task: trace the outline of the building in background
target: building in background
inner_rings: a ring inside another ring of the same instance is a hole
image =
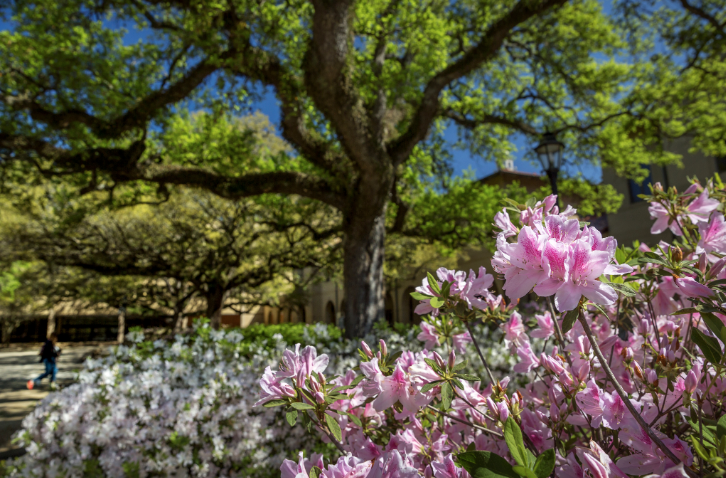
[[[658,235],[652,235],[650,231],[653,221],[650,217],[648,210],[649,204],[637,196],[650,193],[649,184],[661,183],[664,188],[674,186],[680,191],[684,191],[690,184],[688,178],[697,178],[703,182],[717,173],[722,174],[726,172],[726,158],[714,158],[698,153],[689,152],[689,141],[682,139],[671,143],[670,150],[683,155],[683,168],[674,165],[666,166],[647,166],[649,173],[648,177],[640,184],[630,180],[617,176],[612,169],[604,169],[602,181],[615,187],[618,193],[624,195],[623,204],[616,214],[608,214],[609,234],[615,237],[619,244],[631,245],[636,240],[650,244],[663,240],[669,242],[673,239],[672,233],[668,230]]]

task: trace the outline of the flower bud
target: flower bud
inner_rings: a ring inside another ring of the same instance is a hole
[[[644,378],[643,373],[641,368],[635,360],[632,364],[632,367],[635,374],[640,380],[644,380]]]
[[[656,182],[653,186],[654,191],[662,192],[663,190],[663,188],[660,182]]]
[[[588,376],[590,372],[590,365],[588,361],[584,361],[578,366],[573,367],[573,373],[576,379],[581,383],[586,381]]]
[[[453,369],[453,368],[455,364],[456,358],[454,350],[453,349],[450,353],[448,360],[448,365],[449,369]]]
[[[685,381],[685,389],[687,392],[692,394],[696,389],[698,385],[698,379],[696,375],[692,369],[687,375]]]
[[[382,339],[380,339],[379,344],[380,350],[382,354],[384,357],[388,355],[387,347],[385,341]]]
[[[442,368],[445,368],[445,363],[443,359],[437,352],[433,352],[434,359],[437,365]]]
[[[710,269],[708,275],[709,278],[716,278],[722,271],[726,265],[726,258],[722,258],[713,264]]]
[[[673,350],[668,350],[666,356],[668,362],[673,363],[677,360],[676,359],[675,354]]]
[[[700,255],[698,261],[697,266],[699,270],[703,273],[707,272],[706,271],[707,263],[707,253],[706,255],[705,253]]]
[[[652,385],[656,385],[658,383],[658,379],[657,374],[654,369],[648,369],[645,374],[645,376],[646,382]]]
[[[671,249],[671,257],[674,262],[681,262],[683,259],[683,253],[681,249],[677,246],[676,246]]]
[[[370,359],[372,359],[374,355],[372,351],[368,345],[365,341],[361,341],[361,347],[366,356]]]

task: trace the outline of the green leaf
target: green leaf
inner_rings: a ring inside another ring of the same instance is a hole
[[[436,309],[440,308],[445,304],[445,300],[439,297],[432,297],[430,301],[431,308],[432,307]]]
[[[264,407],[268,408],[275,407],[283,405],[287,405],[290,401],[283,399],[276,399],[267,402],[262,405]]]
[[[512,456],[519,465],[526,467],[527,465],[527,456],[520,427],[512,417],[509,417],[504,426],[504,437],[507,445]]]
[[[309,478],[317,478],[321,475],[322,471],[319,467],[315,466],[313,466],[310,471],[309,474]]]
[[[286,419],[288,423],[290,426],[294,426],[296,423],[298,415],[298,411],[296,410],[291,410],[286,413]]]
[[[671,315],[680,315],[696,313],[700,313],[701,309],[700,307],[687,307],[689,308],[684,308],[676,311]]]
[[[513,466],[512,468],[516,473],[525,478],[538,478],[534,471],[530,469],[523,466]]]
[[[699,456],[703,459],[708,461],[710,458],[709,454],[705,448],[701,445],[697,436],[692,434],[691,439],[692,445],[695,450]]]
[[[534,465],[534,472],[538,478],[547,478],[552,472],[554,470],[556,457],[554,449],[548,449],[538,456]]]
[[[518,474],[514,472],[511,465],[502,457],[492,452],[484,451],[468,451],[459,454],[457,458],[462,467],[474,478],[519,478]]]
[[[628,285],[624,284],[621,284],[613,282],[604,283],[622,294],[627,297],[634,297],[636,294],[634,289]]]
[[[654,263],[662,265],[667,265],[667,264],[664,259],[660,256],[652,252],[645,252],[644,257],[640,259],[641,264],[642,263]]]
[[[341,429],[335,418],[328,414],[325,414],[326,423],[331,433],[335,439],[339,442],[342,440],[342,434]]]
[[[436,279],[434,277],[430,272],[427,272],[427,277],[430,288],[437,294],[441,294],[441,291]]]
[[[316,408],[312,405],[307,403],[299,402],[294,402],[290,405],[294,408],[298,410],[311,410]]]
[[[471,382],[481,381],[481,380],[478,376],[466,374],[457,374],[457,377],[464,380]]]
[[[430,383],[424,385],[421,389],[421,393],[425,393],[429,391],[441,383],[440,379],[439,381],[430,382]]]
[[[460,362],[453,367],[452,371],[455,372],[456,372],[465,368],[469,361],[465,360],[461,362]]]
[[[418,300],[428,300],[433,296],[423,294],[418,292],[414,292],[410,294],[413,299]]]
[[[441,385],[441,392],[442,410],[447,410],[450,408],[453,397],[453,390],[451,386],[447,381]]]
[[[717,423],[716,434],[719,439],[720,439],[725,436],[726,436],[726,414],[719,419]]]
[[[714,364],[720,363],[722,356],[720,346],[718,340],[712,337],[707,336],[699,330],[695,328],[693,328],[691,333],[693,342],[698,345],[707,360]]]
[[[565,334],[571,330],[578,316],[579,312],[579,307],[578,307],[570,311],[568,311],[563,320],[562,329],[562,333]]]
[[[362,423],[361,421],[357,416],[350,413],[346,413],[350,420],[352,422],[359,427],[362,427]]]
[[[449,297],[450,291],[450,290],[452,283],[444,280],[441,292],[442,297],[447,298]]]
[[[721,320],[713,314],[705,312],[701,312],[701,317],[708,327],[714,334],[718,338],[724,343],[726,344],[726,328]]]
[[[443,372],[436,362],[432,359],[425,358],[424,360],[437,374],[442,375]]]

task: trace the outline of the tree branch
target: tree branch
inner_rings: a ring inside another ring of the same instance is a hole
[[[505,39],[516,26],[552,8],[564,4],[567,0],[520,0],[509,12],[493,24],[484,34],[481,41],[474,47],[465,53],[461,58],[438,73],[429,81],[424,90],[423,96],[408,128],[404,134],[391,144],[389,149],[396,165],[400,164],[407,159],[417,144],[424,139],[440,108],[439,96],[442,90],[452,82],[470,73],[496,56]]]

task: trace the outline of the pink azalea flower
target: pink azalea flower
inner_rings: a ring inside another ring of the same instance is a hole
[[[372,468],[367,478],[419,478],[420,475],[417,469],[413,467],[405,453],[401,455],[398,450],[392,450],[387,456],[377,459]]]
[[[349,455],[339,458],[335,465],[330,465],[323,471],[322,476],[326,478],[363,478],[367,477],[372,467],[372,463],[353,456],[349,454]]]
[[[260,390],[260,398],[253,406],[259,406],[269,401],[286,397],[294,397],[296,393],[293,387],[288,384],[280,382],[276,377],[276,374],[272,372],[270,367],[267,366],[260,381],[261,392]]]
[[[407,412],[414,413],[422,406],[428,403],[426,396],[416,393],[410,381],[398,363],[392,375],[384,378],[380,384],[381,391],[378,396],[372,403],[373,407],[379,412],[391,407],[398,400]]]
[[[303,452],[299,452],[299,459],[298,463],[294,462],[295,461],[285,459],[282,464],[280,468],[281,472],[281,478],[309,478],[308,472],[307,472],[305,464],[305,460],[303,456]]]
[[[667,209],[661,203],[652,202],[648,208],[651,218],[655,220],[651,228],[651,234],[659,234],[669,227],[672,233],[677,236],[682,236],[682,231],[679,223],[671,220]]]
[[[603,411],[603,400],[602,398],[603,392],[592,378],[588,383],[586,388],[578,393],[576,396],[576,401],[579,408],[585,413],[591,416],[591,422],[593,427],[599,427],[602,421]]]
[[[518,231],[517,227],[512,223],[508,213],[505,209],[495,214],[494,219],[494,223],[501,231],[499,234],[506,238],[516,235]]]
[[[455,351],[462,353],[466,351],[466,347],[468,343],[472,343],[473,341],[471,336],[468,331],[463,333],[452,336],[452,340]]]
[[[603,450],[592,440],[590,444],[591,451],[578,450],[577,454],[580,458],[583,464],[583,469],[588,470],[593,478],[629,478],[618,466],[620,462],[616,465],[610,458],[607,453]]]
[[[432,462],[431,464],[433,471],[433,476],[436,478],[461,478],[462,474],[462,469],[456,466],[453,460],[452,455],[447,455],[444,459],[444,463]]]
[[[525,342],[517,348],[517,353],[521,361],[513,366],[513,371],[519,373],[527,373],[540,365],[540,364],[538,359],[532,350],[529,342]]]
[[[675,278],[674,283],[685,297],[693,298],[694,297],[710,297],[714,295],[713,291],[706,286],[699,283],[694,279],[690,277],[684,277],[682,278]]]
[[[322,373],[326,369],[329,362],[329,357],[325,354],[318,357],[315,347],[307,346],[300,353],[300,344],[296,344],[294,351],[288,349],[283,353],[283,357],[280,364],[280,370],[276,375],[280,378],[295,378],[299,387],[305,383],[305,379],[313,373]]]
[[[707,188],[704,188],[702,192],[697,199],[690,203],[687,208],[688,212],[686,215],[693,223],[704,222],[708,221],[711,212],[717,208],[719,204],[718,200],[709,198],[709,193]]]
[[[417,337],[418,340],[425,342],[425,347],[428,349],[432,349],[439,345],[439,336],[434,325],[432,325],[426,322],[421,322],[420,326],[421,330]]]
[[[536,234],[529,226],[524,226],[519,234],[517,243],[511,244],[506,243],[498,248],[508,260],[513,267],[509,268],[505,271],[505,283],[503,288],[511,299],[517,299],[523,297],[537,284],[546,277],[546,273],[542,270],[542,261],[543,237]]]
[[[723,214],[719,213],[713,215],[708,222],[702,222],[698,224],[698,228],[701,238],[696,249],[696,254],[711,253],[715,252],[720,253],[726,253],[726,222]],[[716,256],[711,256],[713,261],[717,260]]]
[[[558,243],[548,242],[543,253],[543,265],[549,278],[535,287],[535,293],[541,296],[548,296],[555,295],[555,305],[560,312],[574,309],[583,295],[590,300],[601,305],[612,305],[617,299],[617,294],[613,288],[597,280],[599,276],[603,274],[610,263],[611,259],[609,252],[593,250],[589,244],[581,239],[568,246]]]
[[[515,345],[516,346],[527,340],[526,337],[524,325],[521,318],[521,316],[517,311],[513,312],[508,321],[501,326],[502,330],[505,333],[504,338],[507,342]]]
[[[685,472],[683,463],[682,463],[674,467],[668,469],[664,471],[662,475],[648,475],[643,478],[688,478],[688,474]]]
[[[548,310],[543,314],[535,315],[539,328],[531,332],[530,335],[535,338],[547,339],[554,334],[554,324],[551,316]]]

